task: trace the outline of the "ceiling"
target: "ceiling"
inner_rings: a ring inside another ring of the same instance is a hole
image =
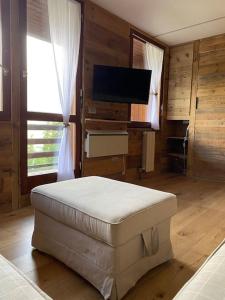
[[[173,45],[182,43],[223,33],[225,33],[225,0],[92,0],[92,1],[144,31],[164,42],[169,45]]]

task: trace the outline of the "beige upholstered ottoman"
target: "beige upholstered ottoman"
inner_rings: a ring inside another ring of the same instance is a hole
[[[21,272],[13,265],[3,257],[0,254],[0,299],[3,300],[51,300],[51,298],[49,297],[42,291],[33,283]]]
[[[122,182],[99,177],[87,177],[78,179],[40,186],[33,189],[31,197],[35,212],[35,225],[32,242],[33,246],[42,251],[54,256],[84,277],[96,287],[106,299],[121,299],[127,292],[147,271],[168,260],[172,257],[172,252],[170,238],[170,219],[175,214],[177,207],[176,197],[172,194],[162,192]]]

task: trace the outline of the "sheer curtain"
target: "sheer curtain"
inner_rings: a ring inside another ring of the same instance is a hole
[[[72,107],[72,103],[75,95],[76,78],[78,63],[81,28],[81,8],[80,3],[72,0],[48,0],[48,7],[50,31],[50,35],[53,48],[55,64],[57,76],[58,88],[62,112],[64,125],[62,138],[59,152],[58,165],[58,181],[70,179],[74,178],[74,165],[72,153],[71,132],[69,121]]]
[[[152,70],[152,75],[151,79],[150,92],[148,107],[147,112],[147,121],[150,122],[153,129],[158,130],[160,129],[159,119],[160,113],[160,93],[161,81],[162,69],[164,52],[162,49],[151,44],[146,42],[145,47],[145,68],[151,70]]]

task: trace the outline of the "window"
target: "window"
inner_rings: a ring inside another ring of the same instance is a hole
[[[130,63],[131,67],[139,69],[143,69],[147,68],[153,70],[154,68],[154,73],[152,73],[152,77],[151,81],[152,83],[154,77],[154,83],[157,82],[157,84],[151,85],[150,94],[150,102],[153,101],[155,106],[147,105],[142,105],[132,104],[130,111],[130,117],[131,121],[151,124],[156,129],[158,127],[160,115],[160,105],[163,87],[161,78],[163,63],[163,55],[165,47],[159,44],[159,43],[140,33],[135,30],[131,30],[131,50]],[[154,57],[156,61],[152,61],[150,57]],[[154,88],[158,90],[154,91]]]
[[[27,121],[27,138],[28,144],[27,142],[28,159],[27,164],[28,162],[28,176],[39,175],[48,173],[57,172],[57,163],[59,147],[61,139],[62,131],[62,122],[40,121]]]
[[[54,59],[53,53],[52,44],[48,41],[43,40],[28,33],[27,38],[27,101],[27,110],[30,112],[35,112],[61,114],[60,100],[58,94],[57,79],[55,70]]]
[[[11,99],[10,88],[11,90],[10,71],[10,8],[9,3],[11,2],[7,0],[0,0],[0,120],[10,120],[10,114],[11,107],[10,105]]]
[[[21,165],[22,193],[27,193],[33,187],[39,184],[56,181],[57,172],[57,165],[59,149],[62,135],[63,121],[59,96],[53,49],[50,38],[50,31],[48,17],[48,9],[47,0],[23,0],[23,4],[21,7],[21,22],[25,22],[22,27],[24,28],[23,37],[24,42],[23,51],[25,58],[22,72],[23,76],[22,99],[23,101],[21,117],[23,124],[22,123]],[[76,176],[80,176],[78,168],[80,159],[79,155],[80,139],[80,116],[77,98],[75,97],[70,118],[70,124],[73,148],[74,168],[76,171]],[[80,80],[77,80],[77,85],[75,88],[77,91],[76,96],[78,95],[79,85]],[[77,77],[80,77],[79,71]]]
[[[143,69],[145,68],[144,55],[144,50],[145,42],[142,41],[134,37],[133,38],[133,48],[132,67],[135,68],[139,69]],[[147,106],[148,105],[138,104],[132,104],[131,107],[131,121],[140,122],[146,122]]]

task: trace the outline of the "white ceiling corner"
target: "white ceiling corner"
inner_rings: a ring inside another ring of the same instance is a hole
[[[137,27],[169,45],[173,45],[187,42],[219,34],[225,33],[225,0],[142,0],[91,0],[95,3],[125,20]]]

